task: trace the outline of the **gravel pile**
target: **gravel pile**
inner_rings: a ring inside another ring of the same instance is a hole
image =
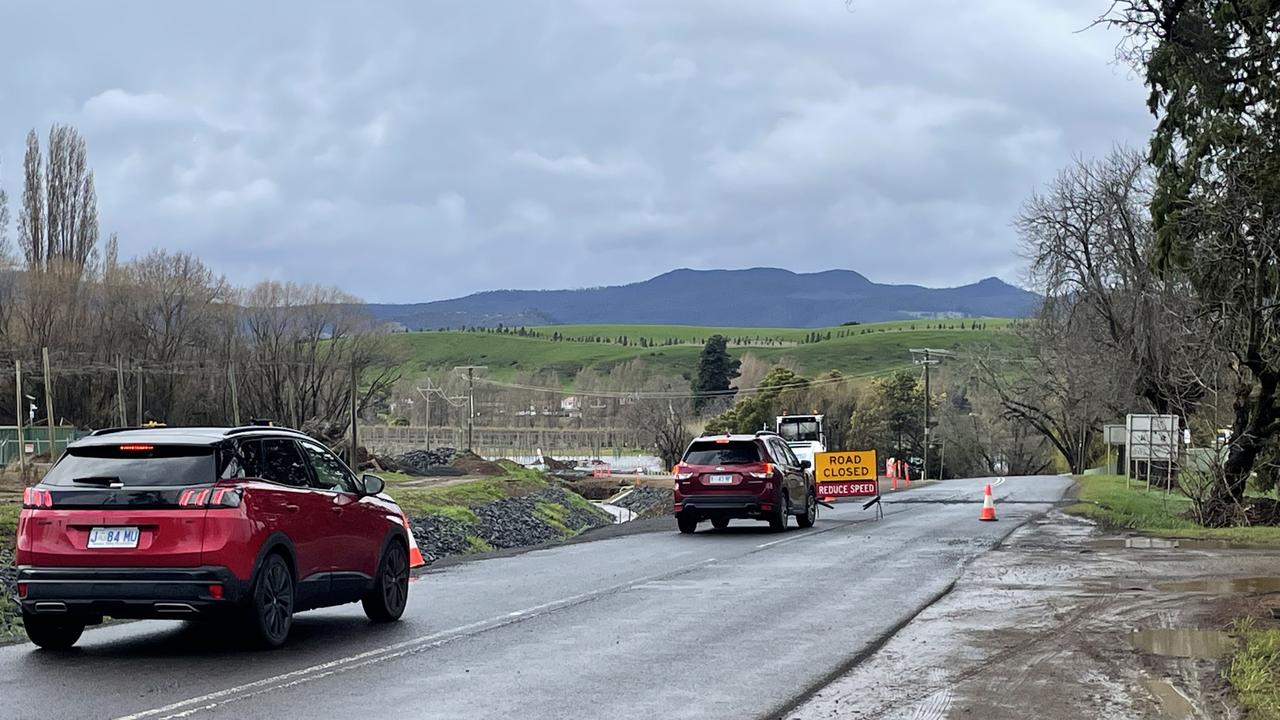
[[[410,526],[426,562],[431,563],[441,558],[466,552],[468,548],[467,535],[472,526],[466,523],[442,516],[427,516],[410,520]]]
[[[391,458],[391,462],[400,471],[411,474],[422,475],[430,474],[435,469],[447,467],[453,462],[458,453],[456,449],[447,447],[430,450],[416,450]]]
[[[662,516],[671,513],[673,501],[673,491],[665,488],[643,487],[637,487],[630,493],[614,504],[630,510],[642,518],[646,518]]]
[[[512,548],[532,546],[553,541],[561,537],[559,532],[536,515],[536,496],[526,496],[506,499],[477,508],[476,513],[479,518],[477,533],[495,548]]]
[[[493,547],[502,549],[534,546],[563,539],[590,529],[611,525],[613,520],[608,514],[578,500],[575,504],[573,495],[565,489],[553,487],[525,496],[508,498],[472,508],[479,521],[473,525],[443,517],[433,516],[410,519],[415,537],[428,562],[451,555],[463,554],[469,549],[467,535],[478,537]]]

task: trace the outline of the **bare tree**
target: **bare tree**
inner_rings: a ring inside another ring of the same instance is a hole
[[[56,125],[50,129],[47,166],[41,154],[39,142],[34,130],[29,133],[24,161],[24,186],[19,218],[18,243],[25,259],[22,319],[28,342],[35,347],[49,347],[56,332],[67,337],[79,337],[87,318],[82,283],[97,249],[98,229],[96,198],[92,172],[88,169],[86,143],[73,128]]]
[[[15,274],[11,242],[9,238],[9,227],[10,221],[7,192],[0,186],[0,341],[6,345],[10,343],[10,327],[13,315]]]
[[[1118,148],[1102,161],[1077,160],[1061,172],[1043,193],[1035,193],[1025,204],[1015,223],[1031,263],[1031,275],[1042,295],[1072,306],[1072,313],[1088,313],[1084,327],[1094,331],[1092,339],[1125,364],[1134,397],[1143,399],[1154,412],[1188,415],[1206,391],[1198,376],[1178,360],[1189,348],[1189,336],[1181,330],[1187,327],[1189,287],[1179,277],[1158,273],[1152,260],[1154,237],[1150,216],[1151,176],[1144,158],[1135,151]]]
[[[1072,473],[1082,473],[1092,458],[1094,442],[1104,420],[1125,411],[1131,381],[1108,349],[1094,342],[1095,330],[1090,327],[1088,314],[1075,312],[1076,308],[1068,301],[1050,298],[1045,301],[1035,319],[1020,326],[1018,331],[1029,351],[1027,357],[1013,358],[988,355],[975,358],[978,380],[999,398],[1005,419],[1025,423],[1047,440],[1066,460]]]
[[[231,297],[231,291],[225,280],[216,276],[196,258],[186,253],[171,254],[163,250],[155,250],[124,268],[132,299],[129,303],[134,341],[131,346],[148,364],[177,369],[212,345],[214,337],[210,330],[215,327],[214,316]],[[156,375],[149,391],[151,410],[164,418],[182,414],[178,405],[183,399],[183,377],[175,371]]]
[[[638,398],[626,406],[624,420],[628,426],[638,429],[655,453],[659,456],[666,467],[672,467],[679,461],[695,433],[689,428],[695,416],[691,400],[685,398]],[[687,389],[687,385],[680,379],[658,378],[649,382],[643,389],[647,392],[674,393]]]
[[[54,125],[50,130],[48,142],[48,160],[46,166],[34,129],[28,134],[26,155],[24,159],[24,190],[19,222],[19,242],[23,250],[28,270],[57,273],[78,279],[83,275],[97,248],[98,236],[97,202],[92,171],[88,169],[86,143],[76,130],[68,126]]]
[[[250,412],[281,418],[297,415],[301,422],[314,418],[326,421],[346,415],[350,400],[350,379],[354,371],[362,387],[357,406],[361,412],[386,395],[399,376],[397,362],[390,356],[379,330],[359,300],[336,289],[265,281],[243,294],[242,306],[243,342],[237,354],[252,372],[242,373],[241,405]]]
[[[945,471],[953,476],[970,477],[1001,475],[1041,475],[1052,467],[1052,455],[1048,442],[1043,435],[1026,422],[1008,417],[998,396],[977,380],[972,365],[956,364],[939,379],[946,389],[946,397],[940,408],[938,435],[946,441]]]

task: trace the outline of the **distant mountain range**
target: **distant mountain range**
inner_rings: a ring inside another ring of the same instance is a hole
[[[602,323],[615,324],[669,324],[732,327],[827,327],[849,322],[874,322],[931,317],[1025,317],[1034,312],[1040,297],[994,277],[961,287],[934,289],[911,285],[878,284],[851,270],[834,270],[804,275],[772,267],[740,270],[675,270],[642,282],[619,286],[547,291],[505,290],[483,292],[456,299],[414,304],[372,304],[367,306],[379,320],[413,330],[447,328]]]

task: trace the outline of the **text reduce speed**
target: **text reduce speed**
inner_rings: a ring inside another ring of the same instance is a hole
[[[877,458],[874,450],[862,451],[832,452],[818,453],[815,458],[815,479],[819,486],[819,494],[829,497],[857,497],[875,496],[879,495]]]

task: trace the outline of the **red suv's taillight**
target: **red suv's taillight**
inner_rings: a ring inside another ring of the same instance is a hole
[[[765,463],[762,472],[752,472],[748,473],[752,478],[761,479],[772,479],[774,467],[771,463]]]
[[[36,488],[25,488],[23,496],[23,508],[30,509],[45,508],[49,508],[53,507],[53,501],[51,492],[47,490]]]
[[[226,488],[205,488],[201,489],[191,489],[183,491],[179,498],[178,505],[185,508],[223,507],[235,508],[241,505],[242,497],[238,490]]]

